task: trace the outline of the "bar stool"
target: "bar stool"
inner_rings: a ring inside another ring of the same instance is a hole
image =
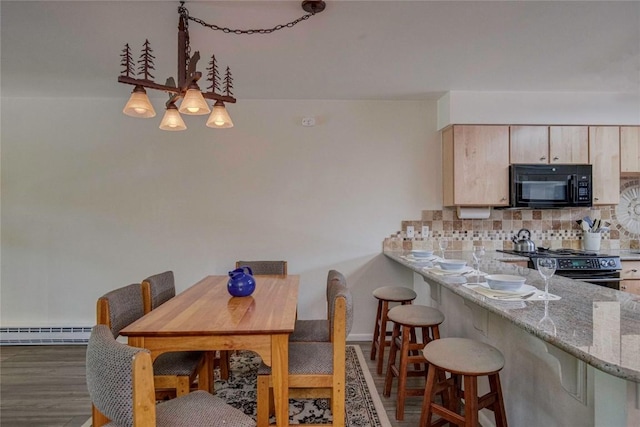
[[[370,360],[376,360],[376,357],[379,357],[377,364],[377,373],[382,375],[382,371],[385,347],[389,346],[391,341],[386,339],[387,333],[389,302],[397,302],[403,305],[410,304],[418,296],[412,289],[399,286],[386,286],[378,288],[373,291],[373,295],[378,301],[371,352]]]
[[[487,408],[493,410],[497,427],[507,427],[507,421],[499,375],[499,371],[504,367],[504,357],[500,351],[489,345],[481,342],[463,338],[443,338],[429,342],[423,350],[423,354],[429,365],[420,422],[420,427],[440,425],[448,421],[459,426],[472,427],[478,426],[478,413],[480,409]],[[488,376],[490,391],[482,396],[478,396],[477,380],[478,376]],[[449,396],[448,407],[436,404],[433,400],[434,394],[443,391]],[[437,381],[436,377],[437,371],[443,371],[451,373],[451,377],[447,380],[442,375]],[[463,416],[459,414],[459,397],[464,398],[464,409]],[[431,417],[433,413],[443,418],[431,425]],[[464,392],[460,391],[461,380],[463,376]]]
[[[405,397],[410,396],[424,396],[424,384],[419,388],[407,388],[407,377],[427,377],[427,362],[421,351],[427,343],[440,338],[439,326],[444,320],[444,315],[438,309],[421,305],[400,305],[389,310],[388,317],[394,323],[383,395],[388,398],[391,393],[393,378],[398,377],[398,387],[396,409],[396,420],[404,420]],[[422,337],[422,342],[418,342],[415,338],[415,329],[420,329]],[[400,358],[399,366],[396,366],[396,357],[399,350]],[[410,370],[410,364],[414,364],[414,369]]]

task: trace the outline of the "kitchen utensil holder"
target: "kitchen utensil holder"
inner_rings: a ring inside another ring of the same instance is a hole
[[[591,251],[599,251],[601,243],[601,233],[585,232],[582,238],[582,246],[584,250]]]

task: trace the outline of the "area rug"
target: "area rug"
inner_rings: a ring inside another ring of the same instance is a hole
[[[346,350],[346,370],[347,374],[346,389],[346,427],[387,427],[391,426],[362,353],[358,346],[347,345]],[[242,351],[231,357],[231,373],[229,381],[215,380],[216,395],[224,399],[230,404],[255,418],[256,414],[256,377],[260,359],[254,352]],[[289,409],[290,417],[290,424],[330,424],[332,419],[327,399],[316,399],[298,400],[290,399]],[[275,418],[270,421],[275,422]]]
[[[390,423],[361,350],[358,346],[347,345],[346,350],[346,370],[347,374],[346,389],[346,427],[392,427]],[[239,351],[232,355],[230,361],[231,373],[230,378],[227,382],[216,378],[215,383],[216,395],[224,399],[233,406],[243,411],[255,419],[256,415],[256,387],[257,369],[260,363],[260,358],[254,353],[247,351]],[[290,415],[290,424],[328,424],[332,422],[331,415],[327,400],[323,399],[296,400],[290,399],[289,411]],[[91,427],[90,419],[81,427]]]

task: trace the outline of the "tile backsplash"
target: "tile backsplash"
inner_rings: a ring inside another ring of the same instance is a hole
[[[581,249],[583,231],[577,221],[588,215],[592,219],[598,218],[611,223],[610,230],[602,233],[601,250],[614,249],[640,249],[640,235],[636,233],[637,227],[629,226],[630,216],[640,224],[640,217],[628,207],[634,208],[636,202],[640,208],[640,200],[630,200],[628,194],[640,191],[628,191],[640,187],[640,179],[622,179],[620,190],[623,196],[619,206],[603,206],[599,207],[543,210],[506,210],[492,209],[489,219],[458,219],[455,208],[444,208],[440,210],[423,210],[419,220],[402,220],[401,230],[384,239],[383,250],[437,249],[437,238],[446,237],[450,239],[448,250],[470,250],[475,245],[481,244],[488,249],[513,249],[513,243],[511,239],[522,227],[531,231],[531,238],[537,246],[556,248],[566,248]],[[414,238],[407,238],[406,233],[407,226],[413,226],[415,231]],[[421,232],[423,226],[429,227],[429,235],[425,239]],[[624,212],[616,209],[627,208]]]

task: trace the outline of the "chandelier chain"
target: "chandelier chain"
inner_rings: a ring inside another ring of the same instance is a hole
[[[316,14],[316,12],[311,12],[302,16],[299,18],[285,24],[279,24],[271,28],[261,29],[249,29],[245,30],[239,29],[233,29],[226,27],[221,27],[217,25],[208,23],[201,19],[190,16],[188,11],[184,5],[183,0],[179,9],[179,13],[185,17],[187,22],[190,20],[203,26],[208,28],[226,33],[241,34],[269,34],[285,28],[291,28],[297,24],[308,19]]]

